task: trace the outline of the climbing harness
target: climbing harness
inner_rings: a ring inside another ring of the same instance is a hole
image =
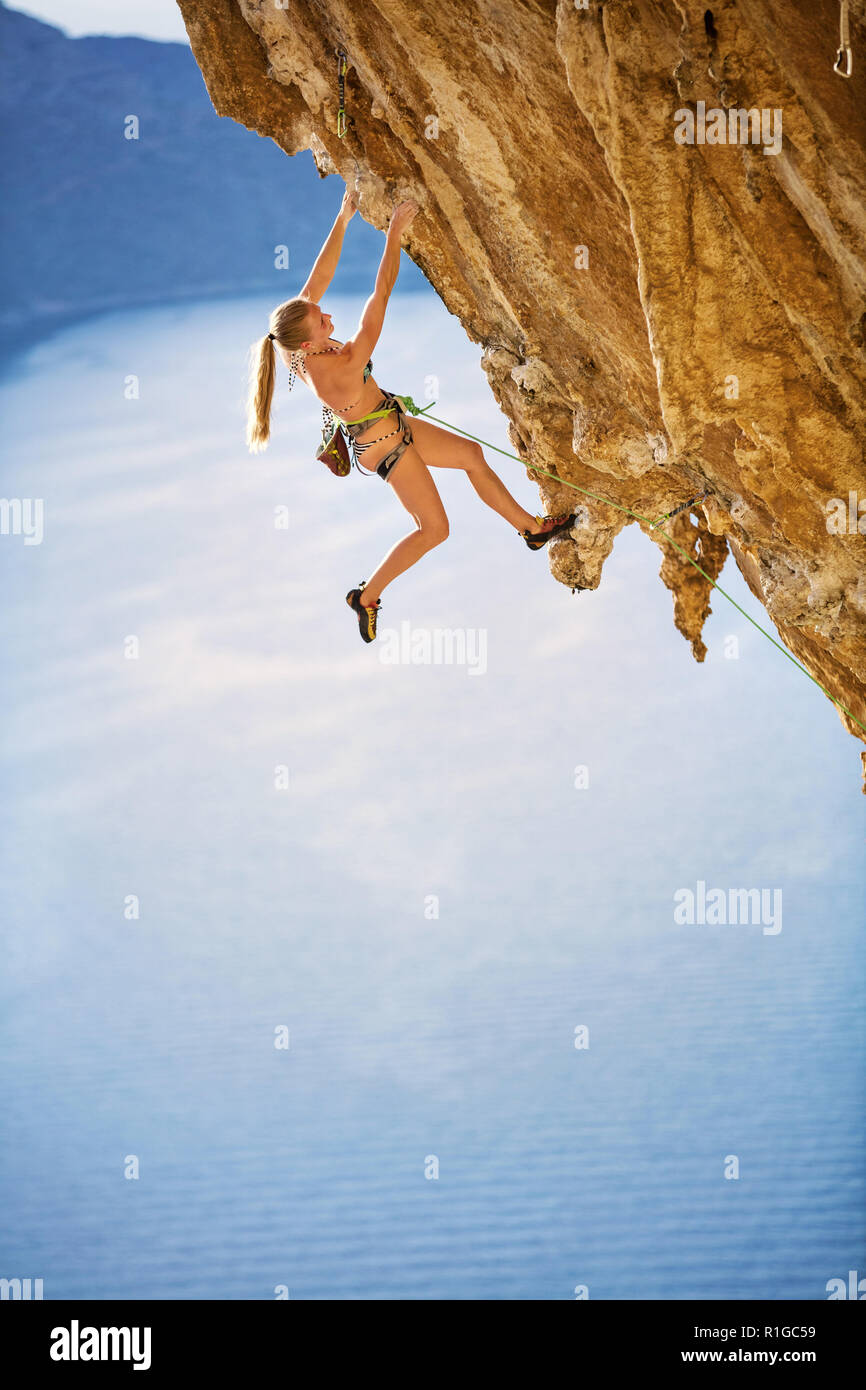
[[[340,139],[345,136],[347,128],[347,119],[345,107],[345,76],[347,69],[347,52],[343,49],[338,47],[335,51],[338,59],[338,83],[339,101],[337,119],[337,134]]]
[[[866,734],[866,725],[824,687],[791,653],[757,622],[665,531],[659,532],[689,564],[698,571],[706,581],[732,604],[746,620],[764,636],[799,670],[823,692],[831,702],[841,710]],[[428,416],[430,420],[485,446],[537,473],[607,505],[647,525],[652,529],[658,529],[660,522],[652,522],[648,517],[568,480],[563,479],[503,449],[437,417]],[[687,503],[669,515],[674,515],[692,503]]]
[[[849,17],[849,0],[841,0],[840,11],[840,36],[839,47],[833,69],[838,75],[848,78],[852,76],[853,64],[853,55],[850,40]]]
[[[404,410],[413,415],[423,415],[437,402],[433,401],[424,407],[418,407],[411,396],[394,393],[387,393],[400,402]],[[391,409],[372,411],[365,416],[345,423],[357,424],[393,413]]]
[[[332,419],[338,421],[332,439],[344,430],[348,435],[352,444],[355,465],[359,472],[364,473],[358,455],[368,448],[394,435],[403,433],[403,425],[399,423],[400,414],[424,415],[436,402],[430,402],[428,406],[418,408],[411,396],[382,391],[383,398],[394,403],[389,405],[384,409],[377,409],[355,420],[347,421],[329,411]],[[365,443],[357,442],[351,432],[345,428],[347,424],[357,425],[388,416],[396,411],[398,419],[398,429]],[[372,477],[376,473],[366,473],[365,476]]]

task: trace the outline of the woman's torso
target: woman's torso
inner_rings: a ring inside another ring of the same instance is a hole
[[[363,382],[359,383],[356,373],[340,372],[335,359],[337,354],[315,353],[315,366],[305,358],[297,371],[321,403],[342,419],[354,420],[375,409],[383,394],[372,375],[372,358],[365,365]],[[345,346],[330,339],[328,344],[338,349]]]
[[[365,366],[366,379],[361,385],[356,374],[342,373],[334,370],[336,354],[316,353],[313,359],[315,364],[311,373],[306,359],[298,373],[319,401],[338,416],[351,422],[377,409],[384,395],[372,375],[372,358]],[[394,433],[400,422],[396,412],[391,411],[353,434],[357,440],[371,446],[364,450],[363,466],[372,472],[394,446]],[[344,379],[351,375],[353,379],[350,386]],[[334,347],[344,346],[330,340]],[[343,400],[339,399],[342,390]]]

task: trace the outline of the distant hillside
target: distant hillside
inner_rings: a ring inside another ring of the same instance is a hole
[[[273,143],[215,113],[190,50],[182,44],[113,37],[69,38],[59,29],[0,5],[0,154],[4,173],[0,218],[0,355],[5,355],[67,321],[105,309],[172,300],[271,290],[276,303],[299,287],[336,214],[344,185],[336,178],[321,179],[308,153],[289,159]],[[371,288],[384,237],[356,216],[349,227],[335,291]],[[404,258],[399,289],[428,287],[423,275]],[[280,243],[289,247],[290,269],[276,270],[274,248]],[[139,139],[124,138],[126,117],[138,117]]]

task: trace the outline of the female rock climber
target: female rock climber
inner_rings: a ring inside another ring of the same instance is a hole
[[[325,408],[343,423],[354,447],[356,467],[365,472],[359,460],[389,483],[401,504],[413,519],[416,527],[393,546],[367,581],[363,580],[345,596],[366,643],[374,640],[383,589],[449,535],[449,523],[429,467],[464,469],[479,498],[516,528],[531,550],[539,549],[574,522],[574,514],[534,517],[518,504],[485,459],[480,445],[422,419],[408,420],[399,398],[379,387],[372,375],[370,356],[382,332],[386,307],[398,275],[402,235],[419,211],[415,201],[400,202],[392,214],[372,295],[366,301],[355,336],[341,344],[332,337],[333,321],[319,303],[336,270],[346,228],[356,209],[355,198],[346,191],[336,220],[300,294],[272,310],[269,333],[252,348],[246,442],[253,453],[265,448],[270,434],[269,417],[275,382],[275,344],[290,371],[290,389],[297,371]],[[384,412],[368,424],[371,412]]]

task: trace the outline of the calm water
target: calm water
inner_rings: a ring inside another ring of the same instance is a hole
[[[450,540],[385,592],[380,630],[454,628],[484,642],[484,664],[382,662],[385,645],[363,646],[342,597],[409,526],[391,490],[377,478],[333,479],[313,458],[319,418],[311,396],[281,375],[272,448],[259,459],[245,453],[241,414],[245,345],[266,325],[268,302],[249,300],[106,317],[39,345],[2,385],[4,496],[45,499],[43,543],[3,535],[3,955],[1,1275],[44,1279],[45,1297],[270,1299],[282,1284],[294,1299],[570,1299],[581,1283],[593,1298],[824,1298],[827,1280],[866,1268],[864,1240],[862,841],[858,750],[822,696],[717,595],[701,667],[674,629],[656,549],[634,530],[619,537],[600,592],[571,596],[457,473],[435,472],[452,524]],[[379,383],[424,399],[433,374],[439,415],[510,448],[473,347],[433,296],[394,299],[375,359]],[[674,894],[696,886],[781,892],[781,928],[675,922]],[[539,496],[519,465],[488,455],[531,511]],[[351,332],[361,303],[328,296],[338,335]],[[729,562],[722,582],[757,619],[767,622]]]

